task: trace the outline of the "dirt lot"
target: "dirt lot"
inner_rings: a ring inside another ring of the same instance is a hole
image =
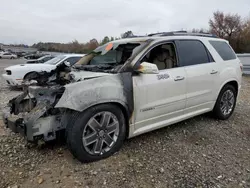
[[[130,140],[126,141],[119,153],[105,160],[89,164],[82,164],[73,158],[64,143],[49,144],[44,148],[27,148],[23,139],[18,135],[11,133],[5,129],[2,122],[0,125],[0,187],[20,188],[61,187],[68,187],[72,188],[77,187],[107,187],[111,188],[122,187],[223,187],[250,187],[250,77],[243,77],[243,85],[236,109],[234,115],[227,121],[218,121],[210,117],[210,115],[203,115],[148,134],[143,135]],[[21,91],[9,90],[1,77],[0,84],[0,104],[2,108],[10,99]],[[15,64],[20,63],[20,60],[0,60],[1,73],[3,72],[3,68],[11,64]]]

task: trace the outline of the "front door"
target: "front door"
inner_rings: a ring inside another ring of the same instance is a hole
[[[178,117],[182,116],[186,101],[186,73],[184,67],[170,67],[167,65],[165,66],[169,68],[164,68],[164,63],[162,66],[158,61],[157,63],[161,69],[158,74],[140,74],[133,77],[133,85],[135,106],[134,111],[134,127],[133,134],[134,136],[143,133],[156,129],[160,128],[177,121]],[[170,53],[171,54],[175,56],[175,51]],[[178,59],[175,57],[171,57],[175,60]],[[174,45],[172,42],[168,45]],[[168,48],[173,50],[176,48]],[[165,45],[167,49],[168,47]]]

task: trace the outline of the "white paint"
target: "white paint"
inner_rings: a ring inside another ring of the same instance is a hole
[[[136,134],[140,129],[145,129],[142,127],[150,127],[150,125],[155,124],[170,118],[175,118],[183,114],[183,110],[185,109],[186,95],[186,80],[175,81],[176,77],[181,76],[186,77],[186,73],[183,67],[180,68],[164,70],[161,70],[159,74],[168,74],[170,78],[158,80],[157,74],[142,74],[138,76],[133,77],[135,108],[134,109],[134,130]],[[149,109],[153,107],[155,109]]]
[[[165,73],[171,76],[167,79],[157,80],[157,75],[143,74],[137,76],[133,78],[135,107],[131,126],[130,124],[129,137],[133,137],[156,129],[164,127],[207,112],[212,111],[220,91],[225,84],[230,81],[237,81],[240,89],[241,85],[241,81],[242,73],[240,67],[240,60],[238,59],[227,61],[223,61],[222,59],[216,51],[210,44],[208,40],[213,40],[226,41],[221,39],[205,37],[175,36],[169,37],[161,37],[152,43],[160,42],[164,40],[185,39],[193,39],[200,40],[208,49],[215,61],[214,63],[210,63],[183,67],[161,70],[159,74]],[[131,64],[135,64],[139,60],[143,53],[147,51],[150,46],[141,52],[134,60]],[[173,79],[178,76],[185,78],[177,82]]]

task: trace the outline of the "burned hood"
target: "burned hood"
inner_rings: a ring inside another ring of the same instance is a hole
[[[82,111],[86,109],[91,106],[102,103],[114,102],[123,105],[127,110],[129,115],[131,115],[133,110],[133,94],[132,77],[131,73],[120,73],[116,74],[112,74],[77,82],[69,84],[64,86],[65,90],[62,96],[54,108],[65,108],[74,110],[78,111]]]
[[[76,81],[80,81],[88,79],[97,78],[97,77],[111,75],[110,73],[99,72],[83,71],[72,71],[71,70],[70,75],[72,78],[73,79]]]

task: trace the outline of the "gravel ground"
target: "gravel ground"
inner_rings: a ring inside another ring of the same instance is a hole
[[[227,121],[219,121],[212,118],[208,115],[199,116],[191,119],[126,141],[120,152],[109,158],[98,162],[87,164],[82,164],[73,158],[64,143],[60,142],[48,144],[43,148],[27,148],[22,137],[6,130],[1,121],[0,128],[0,187],[21,188],[58,187],[68,187],[72,188],[79,187],[107,187],[111,188],[122,187],[200,187],[233,187],[250,187],[250,77],[243,77],[243,84],[237,106],[234,115]],[[10,99],[21,91],[9,90],[1,77],[0,81],[1,87],[0,104],[2,108]],[[4,67],[11,64],[18,64],[20,60],[8,61],[0,60],[1,73]]]

